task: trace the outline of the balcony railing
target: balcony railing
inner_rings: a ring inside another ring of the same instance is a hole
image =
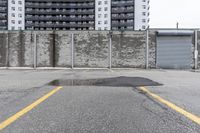
[[[55,10],[47,11],[40,11],[32,10],[30,11],[26,11],[26,14],[39,15],[94,15],[94,11],[60,11],[62,10],[58,11],[53,11]]]
[[[73,22],[76,21],[74,22],[79,21],[94,21],[94,17],[78,18],[80,17],[71,18],[73,17],[26,17],[26,20],[29,21],[60,21],[69,22]]]

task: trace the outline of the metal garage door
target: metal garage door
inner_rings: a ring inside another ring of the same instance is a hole
[[[192,58],[192,37],[191,35],[185,36],[181,36],[177,35],[169,36],[170,35],[164,36],[164,35],[162,36],[158,36],[157,39],[157,67],[160,68],[179,69],[187,69],[191,68]]]

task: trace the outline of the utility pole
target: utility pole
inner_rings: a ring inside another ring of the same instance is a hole
[[[179,23],[177,21],[176,28],[179,29]]]

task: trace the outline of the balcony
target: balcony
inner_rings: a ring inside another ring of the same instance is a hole
[[[49,4],[51,5],[45,4],[38,4],[26,3],[26,8],[34,8],[49,9],[53,8],[58,9],[93,9],[94,8],[94,4],[81,4],[77,5],[63,4]]]
[[[0,26],[7,26],[7,22],[0,22]]]
[[[26,22],[26,27],[42,28],[85,28],[94,27],[94,24],[88,24],[90,23],[84,24],[72,24],[68,23],[64,24],[60,24],[46,23],[43,24],[39,23],[41,24],[37,24],[31,23],[33,24],[27,24]]]
[[[70,22],[85,21],[94,21],[94,17],[79,18],[77,17],[74,18],[70,17],[26,17],[26,20],[29,21],[57,21]]]
[[[128,1],[123,3],[119,2],[112,2],[112,7],[117,7],[130,6],[134,6],[134,2],[132,1]]]
[[[134,18],[133,14],[132,16],[124,16],[126,15],[121,16],[117,15],[118,16],[112,16],[112,20],[127,20],[134,19]]]
[[[66,2],[64,3],[68,2],[72,3],[77,2],[85,3],[86,2],[94,2],[94,0],[48,0],[48,3],[49,2]],[[47,2],[47,0],[26,0],[26,2],[42,2],[46,3]]]
[[[0,13],[6,13],[7,15],[7,10],[5,9],[1,9],[0,7]]]
[[[26,14],[35,15],[94,15],[94,11],[69,11],[71,10],[67,11],[60,11],[62,10],[58,11],[51,10],[49,11],[40,11],[32,10],[30,11],[26,11]]]
[[[0,20],[6,20],[7,18],[7,16],[0,16]]]
[[[134,22],[112,22],[112,26],[115,27],[124,27],[127,26],[125,27],[130,26],[134,26]]]
[[[134,11],[134,9],[133,8],[129,9],[123,9],[117,8],[119,9],[112,9],[112,14],[125,13],[133,13]]]

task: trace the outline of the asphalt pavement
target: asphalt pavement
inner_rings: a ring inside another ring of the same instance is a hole
[[[200,126],[184,116],[149,96],[141,92],[137,87],[146,85],[151,91],[169,101],[183,108],[193,114],[200,116],[200,109],[199,105],[200,97],[198,86],[199,86],[200,73],[187,71],[143,70],[129,69],[131,70],[45,70],[0,70],[0,123],[9,118],[32,103],[39,99],[54,89],[58,86],[62,86],[62,88],[32,109],[28,112],[24,114],[15,121],[0,131],[3,133],[178,133],[200,133]]]

